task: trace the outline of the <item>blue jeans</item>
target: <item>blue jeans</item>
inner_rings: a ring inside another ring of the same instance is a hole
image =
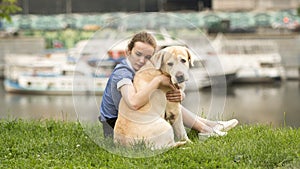
[[[103,131],[104,137],[108,138],[109,137],[113,137],[114,132],[114,128],[117,118],[113,118],[109,119],[105,120],[107,121],[99,121],[102,123],[103,127]],[[100,116],[99,119],[100,120]]]

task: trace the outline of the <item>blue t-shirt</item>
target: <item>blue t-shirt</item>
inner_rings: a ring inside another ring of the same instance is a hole
[[[133,77],[134,79],[135,72],[129,64],[127,60],[123,59],[114,69],[109,79],[102,97],[102,100],[100,108],[100,117],[101,121],[105,121],[112,118],[117,118],[118,114],[119,103],[121,99],[122,96],[120,91],[119,90],[120,87],[126,84],[128,84],[132,83]]]

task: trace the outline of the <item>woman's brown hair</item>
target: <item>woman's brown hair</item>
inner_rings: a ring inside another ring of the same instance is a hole
[[[149,33],[144,31],[142,32],[138,32],[140,33],[135,34],[129,43],[127,47],[128,47],[128,51],[131,51],[133,49],[135,42],[141,42],[146,43],[150,45],[151,45],[155,50],[157,46],[155,38]]]

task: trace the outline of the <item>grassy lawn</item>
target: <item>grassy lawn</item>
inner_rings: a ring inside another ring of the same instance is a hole
[[[189,132],[190,137],[194,143],[186,145],[182,147],[172,149],[160,154],[151,157],[143,158],[130,158],[110,153],[93,142],[90,138],[84,131],[80,123],[72,122],[38,121],[10,120],[0,120],[0,168],[231,168],[300,168],[300,129],[285,128],[275,128],[268,126],[256,126],[241,125],[230,131],[226,137],[210,138],[204,141],[199,141],[196,132]]]

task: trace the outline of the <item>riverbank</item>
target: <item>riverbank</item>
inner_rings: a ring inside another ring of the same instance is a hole
[[[15,168],[278,168],[300,168],[300,128],[279,127],[275,128],[271,126],[253,125],[240,125],[230,131],[227,136],[218,138],[210,138],[203,142],[199,141],[195,132],[189,132],[190,137],[194,143],[179,148],[175,148],[159,155],[147,158],[129,158],[116,155],[108,152],[94,143],[86,134],[79,123],[73,122],[49,121],[0,120],[1,131],[0,150],[0,168],[9,168],[13,166]]]

